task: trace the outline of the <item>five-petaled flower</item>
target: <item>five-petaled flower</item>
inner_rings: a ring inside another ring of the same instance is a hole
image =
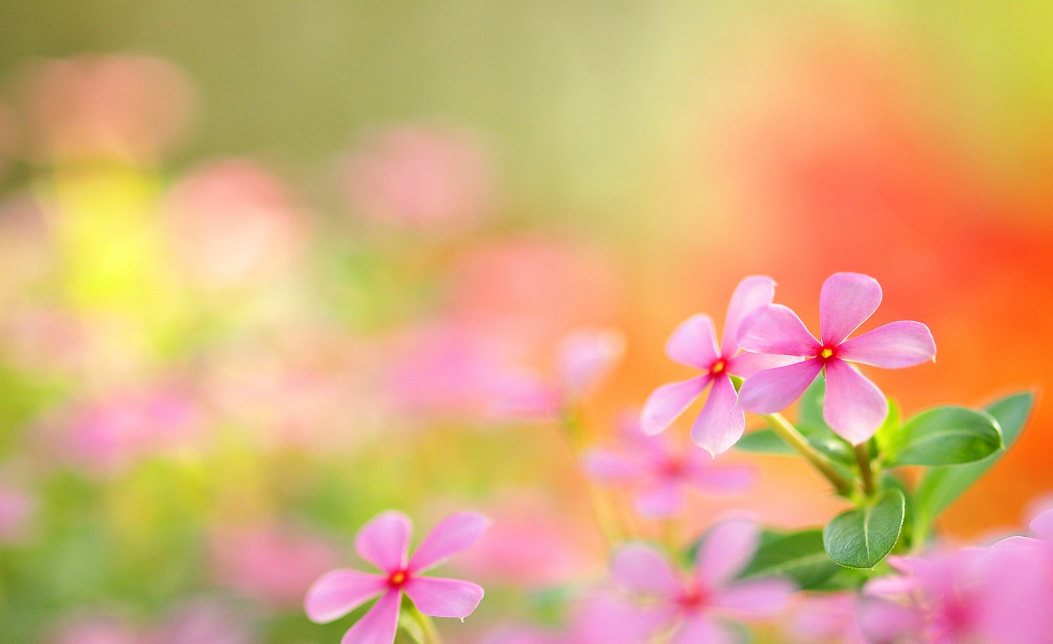
[[[848,363],[853,362],[886,368],[909,367],[934,359],[936,350],[931,333],[923,323],[911,321],[892,322],[850,340],[848,336],[875,312],[883,298],[879,283],[869,276],[853,273],[836,273],[824,282],[820,296],[820,340],[813,337],[796,314],[784,305],[769,305],[752,312],[740,325],[737,341],[746,351],[804,358],[801,362],[757,372],[746,380],[740,389],[739,403],[745,410],[760,414],[775,413],[792,404],[821,372],[825,371],[826,387],[823,417],[833,430],[852,444],[861,444],[871,437],[888,415],[887,399],[876,386]]]
[[[613,447],[599,447],[588,450],[584,456],[585,469],[598,481],[615,484],[620,483],[631,485],[635,493],[635,508],[641,515],[652,518],[662,518],[675,515],[683,509],[685,492],[692,489],[708,493],[732,493],[745,492],[755,479],[755,469],[745,465],[717,465],[700,451],[688,445],[674,446],[674,441],[668,440],[669,435],[647,436],[640,431],[637,413],[622,420],[618,444]]]
[[[408,554],[412,526],[408,517],[398,511],[387,511],[374,518],[359,531],[355,541],[356,550],[363,559],[377,567],[383,574],[371,574],[348,569],[333,570],[319,578],[308,591],[304,605],[307,616],[316,623],[325,623],[343,616],[367,601],[379,596],[375,604],[344,636],[341,644],[393,644],[397,630],[403,591],[420,612],[433,617],[465,618],[471,614],[482,599],[484,592],[478,585],[461,580],[427,577],[422,574],[476,543],[489,525],[487,517],[474,513],[457,513],[445,519],[425,538],[411,558]]]
[[[766,276],[750,276],[741,281],[734,292],[727,312],[723,342],[718,346],[713,322],[709,316],[702,314],[691,317],[677,328],[667,343],[666,353],[675,362],[702,370],[703,374],[689,380],[665,385],[654,391],[646,402],[641,415],[641,427],[646,434],[655,434],[665,430],[712,382],[712,390],[693,426],[692,437],[696,444],[715,456],[726,451],[742,436],[745,426],[743,410],[738,403],[738,395],[730,376],[745,378],[762,369],[786,363],[785,359],[753,353],[740,353],[736,338],[740,324],[751,312],[772,303],[775,282]]]
[[[736,577],[750,561],[758,543],[759,533],[757,526],[750,521],[735,519],[720,523],[712,529],[698,551],[695,568],[689,579],[684,580],[660,552],[645,544],[630,544],[616,553],[612,562],[614,580],[623,589],[648,601],[637,610],[647,613],[656,626],[654,634],[663,634],[669,644],[693,644],[697,642],[727,643],[736,641],[735,637],[712,617],[724,612],[736,617],[764,617],[773,615],[783,608],[794,589],[793,584],[780,578],[764,578],[736,581]]]

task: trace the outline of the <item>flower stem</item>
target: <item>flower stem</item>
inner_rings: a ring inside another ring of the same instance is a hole
[[[778,413],[764,416],[773,430],[787,443],[800,454],[821,474],[833,485],[837,493],[841,495],[849,495],[853,489],[853,484],[836,470],[830,461],[809,444],[805,438],[785,417]]]
[[[860,470],[864,493],[868,497],[872,496],[875,491],[875,487],[872,468],[868,449],[866,443],[863,443],[855,446],[855,456]]]
[[[443,640],[441,636],[430,617],[421,612],[415,606],[413,609],[414,616],[420,625],[424,635],[424,640],[423,644],[444,644]]]

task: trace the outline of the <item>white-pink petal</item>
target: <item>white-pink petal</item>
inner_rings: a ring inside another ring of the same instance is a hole
[[[738,331],[737,340],[739,346],[746,351],[755,353],[805,357],[816,355],[821,345],[808,331],[798,316],[790,309],[782,305],[769,305],[756,310],[744,319]]]
[[[408,568],[410,572],[417,573],[427,570],[443,563],[476,543],[481,539],[491,522],[486,516],[472,512],[461,512],[448,517],[441,522],[427,535],[410,560]]]
[[[731,519],[716,525],[709,532],[697,554],[696,573],[700,586],[713,590],[720,589],[749,563],[757,547],[759,538],[759,530],[756,524],[751,521],[742,519]]]
[[[1049,541],[1053,541],[1053,509],[1038,514],[1030,523],[1028,527],[1043,539]]]
[[[725,371],[730,375],[736,376],[744,379],[752,376],[760,371],[793,364],[802,361],[800,356],[790,356],[744,352],[739,354],[728,360]]]
[[[882,299],[882,293],[879,283],[873,278],[862,274],[845,272],[832,275],[823,284],[820,296],[820,316],[821,338],[824,345],[836,345],[841,343],[876,311]]]
[[[628,454],[607,449],[593,449],[587,451],[583,457],[583,465],[586,471],[594,478],[607,481],[622,481],[637,477],[643,473],[643,461]]]
[[[340,644],[393,644],[397,630],[401,601],[401,591],[392,589],[380,597],[370,610],[348,630],[342,639]]]
[[[688,477],[695,486],[708,493],[736,493],[748,491],[756,479],[757,473],[756,469],[747,465],[730,465],[728,466],[711,466],[694,469],[688,473]]]
[[[652,547],[638,543],[625,546],[615,552],[612,563],[612,575],[615,581],[626,589],[634,592],[669,597],[678,596],[683,590],[682,585],[676,573],[665,556]]]
[[[304,603],[305,612],[308,618],[317,623],[325,623],[341,617],[389,588],[387,577],[348,569],[339,569],[327,573],[314,582],[307,592]]]
[[[720,356],[713,323],[709,315],[699,314],[691,317],[680,325],[672,334],[666,345],[666,353],[674,361],[684,365],[708,371],[711,366]]]
[[[741,640],[735,635],[731,633],[723,626],[700,615],[696,615],[685,619],[673,636],[668,644],[740,644]]]
[[[842,359],[885,368],[901,368],[913,366],[934,359],[936,352],[935,344],[929,328],[920,322],[910,321],[899,321],[888,324],[846,341],[838,347],[837,356]]]
[[[789,365],[761,371],[746,380],[740,388],[738,400],[740,406],[747,411],[760,414],[770,414],[780,411],[793,403],[806,390],[823,368],[822,360],[813,358]]]
[[[639,494],[636,499],[636,510],[643,516],[650,518],[664,518],[676,515],[683,507],[683,495],[680,485],[674,482],[665,482],[650,490]]]
[[[382,513],[363,526],[356,536],[355,549],[362,558],[386,573],[391,573],[404,569],[406,565],[412,525],[410,519],[401,512],[390,510]]]
[[[839,359],[827,361],[826,368],[826,391],[822,417],[832,429],[851,444],[858,445],[869,439],[883,423],[888,413],[888,403],[881,391],[869,380],[847,363]]]
[[[712,606],[732,610],[741,615],[755,617],[767,616],[777,613],[782,610],[795,590],[795,586],[791,582],[777,578],[770,578],[745,581],[733,584],[718,593],[713,597]]]
[[[650,395],[643,408],[640,421],[641,429],[645,434],[652,435],[662,432],[678,418],[702,392],[712,379],[706,374],[686,381],[667,384],[658,388]]]
[[[739,328],[742,322],[749,314],[763,306],[770,305],[773,301],[775,285],[774,280],[766,276],[748,276],[740,282],[732,296],[727,312],[721,349],[722,355],[726,357],[734,355],[738,351],[737,337]]]
[[[413,577],[404,586],[405,592],[421,612],[429,616],[464,619],[472,614],[484,595],[484,591],[480,586],[463,580],[427,577]]]
[[[738,395],[729,377],[722,374],[713,378],[713,384],[707,400],[692,429],[692,440],[714,457],[727,451],[742,436],[745,426],[745,416],[737,401]]]

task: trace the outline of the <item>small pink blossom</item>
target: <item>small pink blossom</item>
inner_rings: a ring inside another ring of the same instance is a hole
[[[703,374],[689,380],[665,385],[654,391],[645,403],[641,417],[641,427],[646,434],[655,434],[664,431],[712,383],[712,389],[692,429],[692,439],[713,456],[726,452],[742,435],[745,428],[745,420],[731,376],[748,377],[758,370],[778,364],[771,357],[748,353],[740,353],[736,339],[740,323],[752,312],[772,302],[775,283],[770,277],[754,276],[743,279],[734,292],[727,312],[723,342],[718,346],[713,321],[708,315],[694,315],[676,329],[666,345],[666,353],[675,362],[702,370]]]
[[[349,201],[358,215],[373,222],[431,231],[467,228],[478,223],[492,212],[494,198],[494,180],[491,162],[479,141],[468,133],[429,127],[403,127],[380,132],[343,162],[343,168]]]
[[[37,500],[35,496],[21,489],[0,482],[0,544],[22,543],[28,536],[30,531],[29,525],[37,511]]]
[[[816,644],[822,642],[833,644],[905,644],[916,641],[919,624],[917,613],[908,608],[883,599],[867,597],[861,598],[853,593],[845,592],[825,595],[812,595],[802,599],[795,607],[787,626],[787,632],[792,641],[804,644]]]
[[[307,616],[316,623],[330,622],[348,613],[369,600],[379,597],[374,605],[344,636],[342,644],[392,644],[397,631],[403,592],[423,614],[435,617],[465,618],[471,615],[483,597],[484,589],[472,583],[453,579],[427,577],[422,574],[473,545],[482,537],[490,521],[485,516],[469,512],[455,514],[445,519],[427,535],[412,557],[408,556],[412,525],[408,517],[398,511],[387,511],[374,518],[359,531],[355,541],[356,550],[363,559],[377,567],[383,574],[371,574],[349,569],[338,569],[323,575],[308,590],[304,605]]]
[[[756,478],[754,469],[747,466],[718,466],[696,449],[676,448],[668,437],[644,435],[639,429],[638,414],[622,422],[618,444],[613,448],[597,448],[589,450],[584,456],[585,469],[596,479],[611,484],[620,483],[632,486],[636,492],[635,505],[638,512],[646,517],[659,518],[673,516],[683,509],[685,492],[689,490],[712,494],[745,492]]]
[[[801,362],[761,371],[747,378],[740,391],[739,402],[745,410],[760,414],[775,413],[792,404],[821,372],[825,372],[827,386],[823,412],[824,420],[841,436],[853,444],[860,444],[871,437],[888,415],[887,399],[876,386],[848,363],[853,362],[887,368],[909,367],[934,359],[936,350],[931,333],[924,324],[912,321],[893,322],[847,341],[848,336],[875,312],[883,297],[878,281],[865,275],[853,273],[836,273],[825,281],[820,296],[821,340],[814,339],[794,312],[782,305],[769,305],[756,310],[743,321],[738,333],[738,342],[748,352],[805,358]]]
[[[722,614],[745,618],[770,616],[783,609],[795,588],[790,582],[777,578],[770,578],[736,581],[735,577],[749,562],[757,546],[759,534],[756,524],[743,520],[730,520],[714,526],[698,550],[695,568],[686,581],[659,551],[644,544],[629,545],[616,552],[612,563],[614,580],[622,588],[645,602],[636,610],[657,620],[658,627],[655,632],[671,632],[669,644],[693,644],[698,642],[729,643],[735,641],[734,635],[713,618]]]

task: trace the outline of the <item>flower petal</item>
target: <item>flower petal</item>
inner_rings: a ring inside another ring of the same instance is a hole
[[[808,331],[798,316],[790,309],[782,305],[770,305],[756,310],[745,318],[739,328],[737,336],[738,345],[747,352],[794,356],[815,356],[821,345]]]
[[[666,345],[666,353],[675,362],[707,371],[720,356],[716,341],[716,337],[712,319],[708,315],[700,314],[691,317],[680,325],[672,334]]]
[[[650,518],[664,518],[676,515],[683,506],[683,495],[679,485],[672,482],[662,484],[650,491],[640,494],[636,500],[636,509],[643,516]]]
[[[739,391],[738,403],[744,410],[760,414],[768,414],[778,412],[792,404],[809,386],[822,369],[823,363],[817,359],[809,359],[794,364],[761,371],[746,380]]]
[[[869,439],[883,423],[888,413],[888,403],[881,391],[869,380],[850,365],[839,359],[827,361],[826,368],[826,392],[823,410],[823,418],[831,428],[843,438],[854,445],[858,445]]]
[[[637,543],[622,547],[614,555],[612,563],[612,575],[615,581],[628,590],[641,593],[670,597],[678,596],[683,590],[681,583],[666,557],[652,547]]]
[[[409,518],[401,512],[390,510],[382,513],[370,521],[358,532],[355,542],[356,551],[365,560],[385,572],[390,573],[403,569],[406,563],[412,524]]]
[[[936,350],[933,338],[927,326],[919,322],[909,321],[899,321],[885,325],[840,344],[836,355],[842,359],[885,368],[901,368],[913,366],[934,359]]]
[[[384,594],[365,615],[348,630],[342,639],[340,644],[393,644],[397,630],[401,601],[401,592],[393,589]]]
[[[646,402],[641,413],[640,425],[642,430],[645,434],[652,435],[662,432],[678,418],[686,409],[701,393],[710,382],[711,378],[708,374],[685,381],[667,384],[660,387],[653,392]]]
[[[428,616],[455,618],[463,619],[471,615],[484,596],[484,589],[473,583],[455,579],[424,577],[413,577],[404,586],[404,590],[419,610]]]
[[[755,468],[747,465],[731,465],[727,466],[711,466],[692,469],[687,475],[694,486],[708,493],[738,493],[747,491],[752,485],[756,478],[757,472]]]
[[[586,471],[594,478],[605,481],[621,481],[639,476],[643,471],[642,461],[628,454],[607,449],[593,449],[587,451],[583,457],[583,465]]]
[[[712,605],[716,607],[733,610],[742,615],[757,617],[771,615],[782,610],[795,590],[795,585],[786,580],[777,578],[768,578],[741,582],[730,585],[713,597]]]
[[[729,377],[724,374],[713,378],[713,385],[707,400],[692,429],[692,438],[694,442],[715,457],[729,449],[742,436],[745,426],[744,413],[737,403],[738,395]]]
[[[410,560],[408,568],[410,572],[417,573],[427,570],[443,563],[479,541],[491,523],[490,519],[481,514],[470,512],[461,512],[449,516],[433,528],[420,545]]]
[[[1039,514],[1030,522],[1029,526],[1032,531],[1039,535],[1042,539],[1053,542],[1053,509],[1049,509]]]
[[[801,361],[801,357],[743,352],[728,360],[725,370],[728,374],[744,378],[748,378],[760,371],[796,363]]]
[[[756,549],[759,538],[759,530],[756,524],[751,521],[742,519],[731,519],[718,524],[711,528],[697,555],[696,568],[696,575],[701,586],[713,590],[721,588],[748,564]]]
[[[676,631],[674,636],[669,640],[669,644],[740,644],[742,639],[722,626],[701,616],[692,616],[684,621]]]
[[[873,278],[861,273],[835,273],[825,281],[822,287],[820,297],[820,318],[821,338],[824,345],[838,345],[874,313],[880,304],[882,297],[882,293],[879,283]]]
[[[309,619],[316,623],[326,623],[347,614],[362,604],[388,589],[388,579],[384,576],[364,573],[348,569],[339,569],[327,573],[314,582],[307,592],[304,604],[305,611]]]
[[[770,305],[773,301],[775,285],[774,280],[766,276],[749,276],[740,282],[732,296],[726,315],[721,353],[725,357],[734,355],[738,349],[737,337],[739,328],[742,322],[749,314],[763,306]]]

